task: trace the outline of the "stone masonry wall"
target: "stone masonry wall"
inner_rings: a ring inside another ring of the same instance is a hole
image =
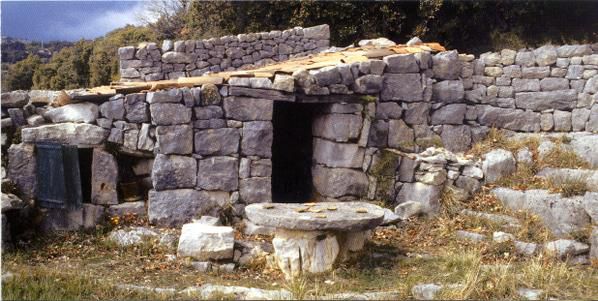
[[[54,108],[33,105],[27,92],[14,92],[2,95],[3,115],[7,108],[10,118],[3,116],[2,127],[25,126],[21,132],[23,144],[10,146],[8,175],[23,192],[30,191],[35,166],[25,165],[35,155],[31,144],[42,141],[94,146],[101,150],[106,145],[116,146],[119,152],[139,157],[153,158],[147,213],[151,222],[160,225],[179,225],[201,214],[217,214],[228,207],[240,217],[246,204],[271,201],[272,145],[274,126],[272,122],[274,101],[316,103],[323,107],[313,120],[313,161],[312,170],[314,191],[318,200],[382,200],[395,205],[418,203],[422,212],[432,213],[438,210],[441,191],[447,185],[466,196],[478,190],[488,170],[478,159],[466,157],[438,148],[442,146],[453,152],[462,152],[484,137],[491,127],[521,132],[558,131],[598,131],[598,125],[598,53],[598,44],[573,46],[545,47],[531,51],[507,51],[485,54],[478,59],[452,51],[437,53],[396,54],[314,70],[297,70],[291,74],[278,73],[271,78],[230,77],[219,85],[205,84],[200,87],[182,88],[115,96],[100,105],[81,103]],[[94,203],[112,213],[121,200]],[[97,178],[102,180],[119,177],[108,175]]]
[[[253,67],[286,60],[295,56],[302,56],[320,51],[329,47],[330,32],[327,24],[313,27],[305,28],[298,27],[281,31],[277,30],[268,32],[241,34],[234,36],[226,36],[201,40],[195,40],[177,41],[165,40],[160,48],[156,43],[143,43],[136,47],[132,46],[119,48],[121,81],[151,81],[171,79],[182,77],[199,76],[208,72],[228,71]]]

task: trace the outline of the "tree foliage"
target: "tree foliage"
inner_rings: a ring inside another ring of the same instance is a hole
[[[8,72],[5,74],[3,74],[2,81],[2,91],[6,91],[23,89],[23,90],[31,88],[33,84],[33,74],[38,68],[41,63],[40,58],[34,55],[30,55],[25,59],[20,61],[8,67]]]

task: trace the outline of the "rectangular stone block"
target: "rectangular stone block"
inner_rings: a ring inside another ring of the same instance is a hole
[[[273,127],[271,122],[262,121],[243,122],[241,148],[241,154],[248,156],[258,156],[266,158],[270,158],[272,155],[272,151],[271,151],[273,139]]]
[[[273,106],[273,101],[268,99],[240,97],[231,96],[224,99],[224,103],[223,105],[226,118],[242,121],[253,121],[262,120],[267,121],[272,120]]]
[[[93,204],[108,205],[118,204],[118,194],[117,190],[118,172],[118,165],[113,155],[99,148],[94,148],[92,158],[91,190],[91,200]]]
[[[419,101],[423,100],[423,88],[420,74],[387,74],[384,76],[383,87],[381,94],[381,99],[385,101],[391,100],[414,101]]]
[[[153,186],[156,190],[160,190],[184,188],[192,188],[196,186],[197,167],[197,163],[194,158],[190,157],[175,155],[168,155],[158,154],[155,159],[152,171],[152,180]]]
[[[214,192],[200,191],[193,189],[177,189],[161,191],[150,190],[148,196],[148,215],[150,223],[160,226],[176,227],[189,222],[194,218],[207,214],[213,211],[217,214],[220,207],[224,206],[228,200],[230,194],[222,192]]]
[[[358,138],[362,125],[362,116],[351,114],[323,114],[325,115],[320,115],[315,118],[312,127],[313,136],[325,138],[336,141],[343,142]]]
[[[248,204],[266,202],[272,202],[271,189],[271,177],[253,177],[251,178],[241,179],[240,184],[239,193],[240,199],[243,203]]]
[[[160,126],[156,127],[156,133],[158,153],[165,154],[179,154],[184,155],[193,153],[193,128],[189,125],[174,125],[172,126]]]
[[[203,159],[198,161],[197,187],[201,189],[210,190],[233,191],[238,190],[239,167],[239,163],[238,159],[231,157],[209,157],[211,158]]]
[[[152,120],[152,124],[157,125],[172,125],[189,123],[191,121],[192,109],[187,107],[183,104],[165,103],[156,103],[149,106]]]
[[[314,141],[314,146],[313,155],[315,162],[331,167],[359,168],[362,167],[365,149],[360,147],[356,144],[346,143],[337,143],[323,139],[315,138]]]
[[[130,122],[139,123],[144,123],[149,121],[148,105],[145,101],[146,93],[135,93],[131,94],[126,94],[124,103],[125,113],[125,119]]]
[[[194,152],[200,155],[228,155],[238,153],[240,138],[239,130],[234,128],[222,128],[220,129],[212,129],[197,131],[195,132],[194,143],[195,148]]]
[[[571,89],[569,90],[562,90],[542,92],[521,92],[515,94],[515,100],[517,108],[527,109],[535,111],[541,111],[549,109],[568,110],[573,108],[577,99],[577,92]]]

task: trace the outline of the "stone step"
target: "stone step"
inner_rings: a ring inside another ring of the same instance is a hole
[[[537,173],[537,176],[542,177],[549,179],[556,184],[562,184],[563,182],[577,180],[584,181],[586,184],[588,190],[594,192],[598,192],[598,170],[579,169],[559,168],[544,168]]]
[[[462,215],[484,219],[489,221],[510,227],[517,228],[521,226],[519,222],[516,218],[506,215],[489,213],[476,211],[467,209],[463,209],[461,212]]]
[[[532,189],[534,190],[521,191],[500,187],[492,190],[491,193],[497,197],[503,205],[512,210],[524,210],[539,216],[545,225],[557,236],[564,236],[572,232],[582,230],[593,222],[594,223],[598,222],[598,194],[593,192],[588,192],[583,196],[563,197],[559,194],[553,194],[546,190]]]

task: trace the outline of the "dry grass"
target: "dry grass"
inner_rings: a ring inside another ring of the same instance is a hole
[[[548,179],[551,187],[551,191],[560,193],[564,197],[568,197],[580,195],[584,195],[589,189],[589,188],[585,179],[578,177],[552,177]]]
[[[488,152],[499,148],[508,150],[514,153],[518,150],[522,148],[526,147],[533,152],[538,148],[540,141],[536,138],[532,137],[525,139],[515,140],[517,139],[511,139],[506,136],[503,131],[495,128],[491,128],[486,137],[481,141],[473,145],[473,146],[468,152],[468,154],[473,155],[479,157]]]
[[[556,143],[555,147],[548,151],[541,159],[540,166],[544,167],[565,168],[574,168],[585,169],[590,168],[590,164],[586,161],[578,156],[574,151],[567,149],[560,143]]]

